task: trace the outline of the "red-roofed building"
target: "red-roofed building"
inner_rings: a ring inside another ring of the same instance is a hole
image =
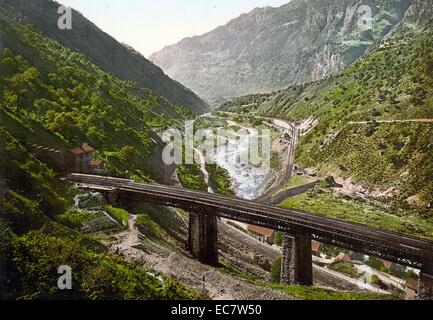
[[[76,156],[83,154],[84,154],[84,150],[80,147],[75,147],[77,148],[70,149],[69,151]]]
[[[99,160],[93,159],[92,154],[96,150],[85,142],[81,147],[76,147],[69,150],[58,150],[43,146],[28,143],[25,148],[41,161],[58,171],[67,172],[92,173],[103,173],[104,171],[103,161]]]
[[[93,153],[95,149],[87,144],[88,143],[84,143],[81,147],[77,147],[69,150],[71,153],[75,155],[75,171],[78,172],[90,172],[91,170],[91,165],[90,165],[92,158],[92,153]]]
[[[84,143],[81,148],[85,153],[90,154],[88,153],[92,153],[96,150],[95,149],[86,143]]]
[[[90,167],[93,172],[98,173],[103,173],[104,171],[104,167],[103,162],[102,160],[92,159],[90,162]]]
[[[247,230],[249,234],[258,240],[264,242],[273,243],[275,231],[270,229],[253,225],[248,225]]]
[[[318,242],[313,240],[312,243],[312,254],[316,256],[319,256],[321,248],[321,244]]]
[[[381,259],[379,259],[383,264],[383,265],[386,269],[390,269],[393,265],[393,263],[389,261]]]
[[[350,263],[351,261],[350,255],[349,257],[348,255],[344,253],[340,253],[335,259],[336,262],[343,262]]]

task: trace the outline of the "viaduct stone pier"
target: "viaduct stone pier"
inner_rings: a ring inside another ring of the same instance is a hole
[[[109,204],[114,206],[117,205],[118,205],[119,199],[119,195],[117,191],[118,190],[108,190],[104,192],[103,193],[103,194],[106,200]]]
[[[313,285],[313,277],[312,254],[311,235],[304,233],[297,233],[296,232],[289,234],[284,234],[282,242],[282,250],[283,252],[281,270],[281,283],[291,285],[304,285],[309,286]]]
[[[190,213],[189,218],[189,237],[188,246],[191,253],[202,263],[214,266],[218,266],[218,245],[217,222],[217,218],[215,214],[211,212],[205,212],[200,214]]]
[[[219,261],[218,258],[218,242],[217,217],[215,213],[210,210],[204,210],[200,212],[196,212],[189,210],[189,226],[188,230],[189,234],[188,239],[188,249],[193,256],[201,262],[208,265],[217,266]],[[128,202],[128,200],[132,200],[137,201],[138,199],[127,198],[116,190],[108,189],[106,190],[100,190],[107,202],[113,206]]]

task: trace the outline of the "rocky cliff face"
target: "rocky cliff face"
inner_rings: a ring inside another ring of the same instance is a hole
[[[401,23],[405,16],[410,17],[410,27],[416,26],[419,12],[430,0],[319,0],[294,0],[279,8],[268,7],[256,9],[204,35],[185,39],[152,55],[151,59],[173,78],[181,82],[211,102],[217,102],[234,96],[278,90],[292,84],[301,84],[318,80],[338,72],[361,56],[369,48],[387,35]],[[362,4],[371,7],[371,20],[368,11],[360,10]],[[362,21],[371,22],[371,29]]]

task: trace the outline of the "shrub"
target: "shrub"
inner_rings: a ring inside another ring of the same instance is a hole
[[[275,231],[274,242],[277,246],[282,246],[283,234],[282,232],[277,231],[276,233]]]
[[[357,269],[354,267],[348,264],[340,262],[332,264],[329,267],[330,269],[344,274],[349,276],[353,278],[357,278],[359,277],[359,273]]]
[[[271,273],[271,279],[272,283],[280,283],[281,279],[281,266],[282,258],[280,257],[278,257],[274,262],[272,266]]]
[[[137,218],[136,225],[139,231],[146,236],[152,238],[158,238],[160,239],[164,237],[164,232],[160,226],[155,222],[153,221],[149,215],[145,214],[139,214]]]
[[[121,224],[125,226],[128,226],[129,214],[126,210],[118,208],[115,208],[111,206],[106,206],[106,209],[109,214],[117,221]]]

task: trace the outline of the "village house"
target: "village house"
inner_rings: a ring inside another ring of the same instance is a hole
[[[274,240],[275,231],[270,229],[253,225],[248,225],[247,230],[250,235],[256,239],[262,242],[270,244],[273,244]]]
[[[318,242],[313,240],[312,243],[312,254],[315,256],[320,256],[321,247],[321,243]]]
[[[86,143],[84,143],[81,147],[77,147],[69,150],[75,157],[75,171],[78,172],[90,172],[91,170],[91,165],[92,155],[95,150],[95,149]]]
[[[53,149],[51,148],[34,144],[27,144],[25,148],[41,161],[45,163],[57,171],[66,172],[95,173],[99,174],[104,172],[104,166],[102,160],[93,159],[92,154],[96,150],[85,142],[82,146],[71,149],[67,151]]]
[[[338,262],[351,263],[352,261],[349,255],[348,255],[344,253],[340,253],[335,259],[335,262]]]

